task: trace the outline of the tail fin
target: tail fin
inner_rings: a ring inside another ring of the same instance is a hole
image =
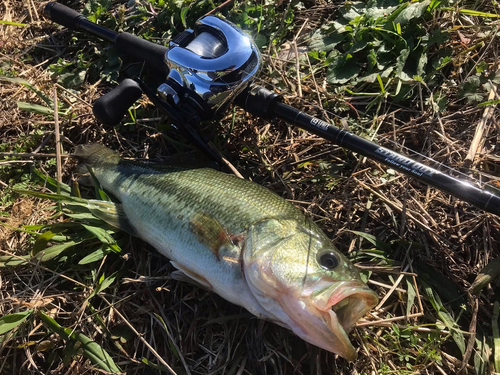
[[[92,167],[97,165],[108,164],[117,164],[120,159],[118,153],[100,144],[95,143],[91,144],[83,145],[78,145],[72,155],[82,163]]]

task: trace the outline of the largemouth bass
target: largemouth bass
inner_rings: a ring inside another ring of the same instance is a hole
[[[90,200],[89,207],[94,214],[109,223],[143,239],[168,258],[177,269],[172,275],[176,279],[188,280],[218,294],[227,300],[245,308],[257,317],[269,320],[289,329],[306,341],[339,355],[348,360],[354,360],[358,354],[348,338],[348,333],[358,319],[378,303],[377,295],[362,282],[356,269],[331,243],[327,236],[295,206],[262,186],[212,169],[157,165],[121,159],[117,154],[100,144],[77,146],[74,156],[92,169],[103,188],[117,197],[122,204]]]

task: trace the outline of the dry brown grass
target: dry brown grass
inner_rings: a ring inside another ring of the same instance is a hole
[[[0,268],[0,316],[30,309],[45,311],[61,325],[91,337],[111,354],[117,364],[128,374],[159,373],[142,362],[143,358],[181,374],[377,374],[398,373],[453,374],[465,367],[465,373],[474,373],[475,331],[491,337],[493,303],[499,299],[499,279],[488,285],[478,297],[467,292],[479,271],[500,253],[500,219],[398,174],[387,174],[387,168],[349,153],[319,138],[282,123],[268,123],[237,110],[211,125],[216,144],[244,176],[269,188],[296,204],[315,219],[344,254],[374,247],[351,230],[372,234],[391,248],[382,264],[373,252],[360,252],[359,267],[371,272],[370,285],[379,293],[382,303],[363,320],[352,336],[360,354],[357,362],[349,363],[306,343],[280,327],[252,317],[246,311],[200,289],[170,279],[171,265],[145,243],[131,238],[123,243],[123,255],[109,255],[99,263],[68,270],[64,262],[51,264],[32,262],[25,266]],[[370,135],[390,147],[403,144],[435,160],[468,173],[463,164],[484,109],[469,105],[457,97],[457,87],[449,87],[449,110],[436,117],[423,105],[409,108],[384,100],[379,113],[363,112],[369,98],[337,96],[326,90],[321,72],[301,81],[302,99],[297,99],[298,86],[294,76],[285,73],[295,65],[293,54],[274,60],[263,79],[285,88],[285,100],[304,111],[333,119],[335,115],[322,112],[316,99],[323,99],[323,106],[356,119],[371,129]],[[45,210],[52,203],[15,195],[9,190],[32,165],[55,178],[55,158],[43,154],[54,154],[54,122],[46,116],[19,110],[15,101],[40,103],[40,97],[24,86],[0,81],[0,133],[2,157],[22,152],[29,154],[4,160],[25,160],[1,172],[0,213],[0,247],[1,254],[25,255],[32,249],[34,237],[12,229],[27,225],[69,220],[53,216],[57,211]],[[75,116],[61,118],[63,151],[70,152],[77,143],[102,142],[126,156],[160,161],[171,155],[190,150],[181,137],[156,131],[159,116],[145,100],[141,104],[147,113],[133,125],[106,129],[94,121],[90,104],[107,88],[103,83],[85,83],[77,93],[57,86],[59,101]],[[46,67],[68,53],[64,46],[69,36],[41,16],[45,2],[7,0],[0,7],[3,20],[28,23],[29,27],[0,26],[0,67],[5,74],[15,72],[50,97],[55,84]],[[0,337],[0,374],[84,374],[103,373],[33,316],[15,330]],[[498,41],[481,39],[481,26],[467,28],[459,38],[451,40],[455,53],[450,75],[459,87],[468,74],[461,67],[479,57],[492,64],[496,58]],[[450,336],[449,328],[436,321],[443,318],[432,308],[424,281],[438,292],[445,306],[457,319],[466,341],[470,339],[470,350],[466,350],[466,363]],[[321,1],[297,14],[290,46],[296,36],[299,49],[305,42],[305,36],[331,14],[334,5]],[[471,168],[478,175],[500,176],[497,157],[499,127],[490,125],[483,146]],[[118,281],[88,302],[88,298],[100,276],[119,271]],[[74,165],[70,159],[63,158],[63,181],[70,182]],[[454,12],[439,18],[443,28],[459,23]],[[419,292],[407,316],[409,283]],[[408,337],[397,337],[396,330],[410,327]],[[498,110],[491,112],[491,124],[496,124]],[[406,362],[415,362],[411,371],[404,367]],[[297,32],[305,24],[303,37]],[[405,360],[404,355],[422,360]]]

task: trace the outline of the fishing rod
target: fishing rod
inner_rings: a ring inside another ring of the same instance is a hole
[[[78,12],[59,3],[51,2],[45,7],[45,14],[53,21],[70,29],[84,31],[110,42],[121,52],[143,63],[166,79],[155,92],[137,77],[124,79],[118,86],[95,101],[93,111],[97,119],[105,125],[117,125],[135,101],[145,93],[158,108],[170,118],[179,131],[220,164],[221,156],[213,146],[198,133],[197,126],[201,121],[214,119],[224,113],[232,102],[251,114],[269,120],[280,119],[306,130],[342,147],[381,163],[489,212],[500,216],[500,197],[475,185],[469,181],[451,176],[420,162],[316,118],[282,102],[279,94],[252,83],[259,71],[261,60],[259,51],[252,39],[238,27],[227,20],[211,15],[205,16],[196,21],[194,30],[187,29],[172,39],[168,47],[153,43],[126,32],[118,33],[91,22]]]

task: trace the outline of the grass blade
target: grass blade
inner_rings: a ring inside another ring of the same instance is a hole
[[[15,26],[25,27],[29,25],[27,24],[21,23],[9,21],[4,20],[0,20],[0,25]]]
[[[406,280],[407,282],[407,299],[406,314],[409,315],[411,314],[411,310],[416,296],[416,292],[414,287],[412,283],[408,280]]]
[[[499,15],[480,11],[465,9],[459,9],[458,11],[463,14],[474,16],[483,17],[494,18],[498,18],[499,16]]]
[[[30,255],[18,256],[0,256],[0,268],[10,266],[15,266],[22,265],[28,263],[32,259],[37,262],[44,262],[52,259],[60,255],[63,251],[76,245],[84,241],[82,240],[78,241],[70,241],[65,243],[52,246],[38,253],[32,257]]]
[[[438,316],[444,324],[449,330],[452,337],[463,356],[466,349],[466,342],[462,332],[460,332],[458,324],[456,322],[443,305],[439,296],[430,285],[423,281],[424,289],[428,297]]]
[[[104,258],[104,256],[111,252],[112,250],[110,249],[108,245],[103,245],[98,248],[83,258],[77,263],[80,265],[84,265],[98,261]]]
[[[64,201],[80,203],[85,203],[88,201],[86,200],[81,198],[73,197],[61,194],[48,193],[44,193],[33,191],[16,189],[12,189],[17,193],[31,196],[39,198],[52,200],[55,201]]]
[[[117,277],[118,272],[114,272],[113,274],[107,277],[103,274],[101,277],[97,286],[94,290],[89,296],[88,299],[90,299],[107,288],[114,282]]]
[[[163,372],[168,373],[170,374],[171,372],[167,367],[150,362],[147,358],[142,358],[142,360],[141,361],[146,365],[154,369],[155,370]]]
[[[164,329],[167,334],[168,339],[170,348],[175,357],[180,360],[179,352],[178,349],[172,339],[170,333],[166,324],[161,316],[155,313],[154,314],[156,318],[162,325]]]
[[[39,236],[37,238],[34,245],[32,250],[32,254],[34,255],[46,249],[48,242],[56,235],[58,231],[47,230]],[[58,230],[61,231],[62,229]]]
[[[26,264],[30,258],[29,256],[21,256],[17,257],[11,256],[5,255],[7,256],[0,256],[0,268],[5,267],[17,266],[19,265]]]
[[[376,248],[385,252],[389,252],[392,250],[391,249],[390,245],[380,240],[373,235],[363,232],[359,231],[349,230],[349,232],[353,233],[365,239],[376,247]]]
[[[58,256],[64,251],[82,242],[83,241],[70,241],[65,243],[52,246],[37,254],[36,258],[43,262],[46,261],[50,260]]]
[[[110,355],[99,345],[94,341],[81,333],[70,330],[61,326],[52,318],[41,311],[38,311],[38,315],[45,325],[55,333],[68,342],[71,343],[79,342],[83,351],[83,355],[91,361],[95,365],[101,369],[110,373],[121,373],[120,368],[115,363]]]
[[[6,315],[0,318],[0,335],[10,331],[17,327],[23,322],[32,314],[33,310],[27,310],[25,311]]]
[[[33,168],[33,172],[38,179],[42,182],[44,183],[44,185],[53,191],[56,192],[57,190],[58,184],[62,195],[66,195],[70,196],[71,192],[71,188],[66,184],[62,183],[59,184],[55,179],[49,176],[44,174],[38,170]]]
[[[181,9],[181,13],[180,14],[182,23],[184,27],[184,28],[188,28],[188,26],[186,20],[186,16],[190,8],[189,6],[186,6]]]
[[[117,253],[121,252],[121,249],[117,244],[114,238],[104,229],[90,225],[82,224],[84,228],[88,230],[91,233],[99,240],[104,244],[109,246],[113,251]]]
[[[477,294],[496,277],[500,275],[500,257],[490,262],[480,271],[472,285],[470,289],[472,293]]]
[[[31,90],[44,101],[49,108],[53,106],[52,100],[46,95],[34,86],[28,81],[22,78],[18,77],[12,77],[0,76],[0,81],[4,81],[12,83],[20,84],[30,89]]]
[[[92,363],[93,363],[102,369],[111,373],[119,373],[123,372],[120,369],[115,363],[110,355],[99,345],[88,337],[80,333],[75,332],[70,336],[74,339],[82,344],[83,354],[86,358],[90,359]]]
[[[45,106],[37,104],[18,101],[17,105],[20,110],[23,110],[39,114],[51,116],[53,115],[53,110]]]

